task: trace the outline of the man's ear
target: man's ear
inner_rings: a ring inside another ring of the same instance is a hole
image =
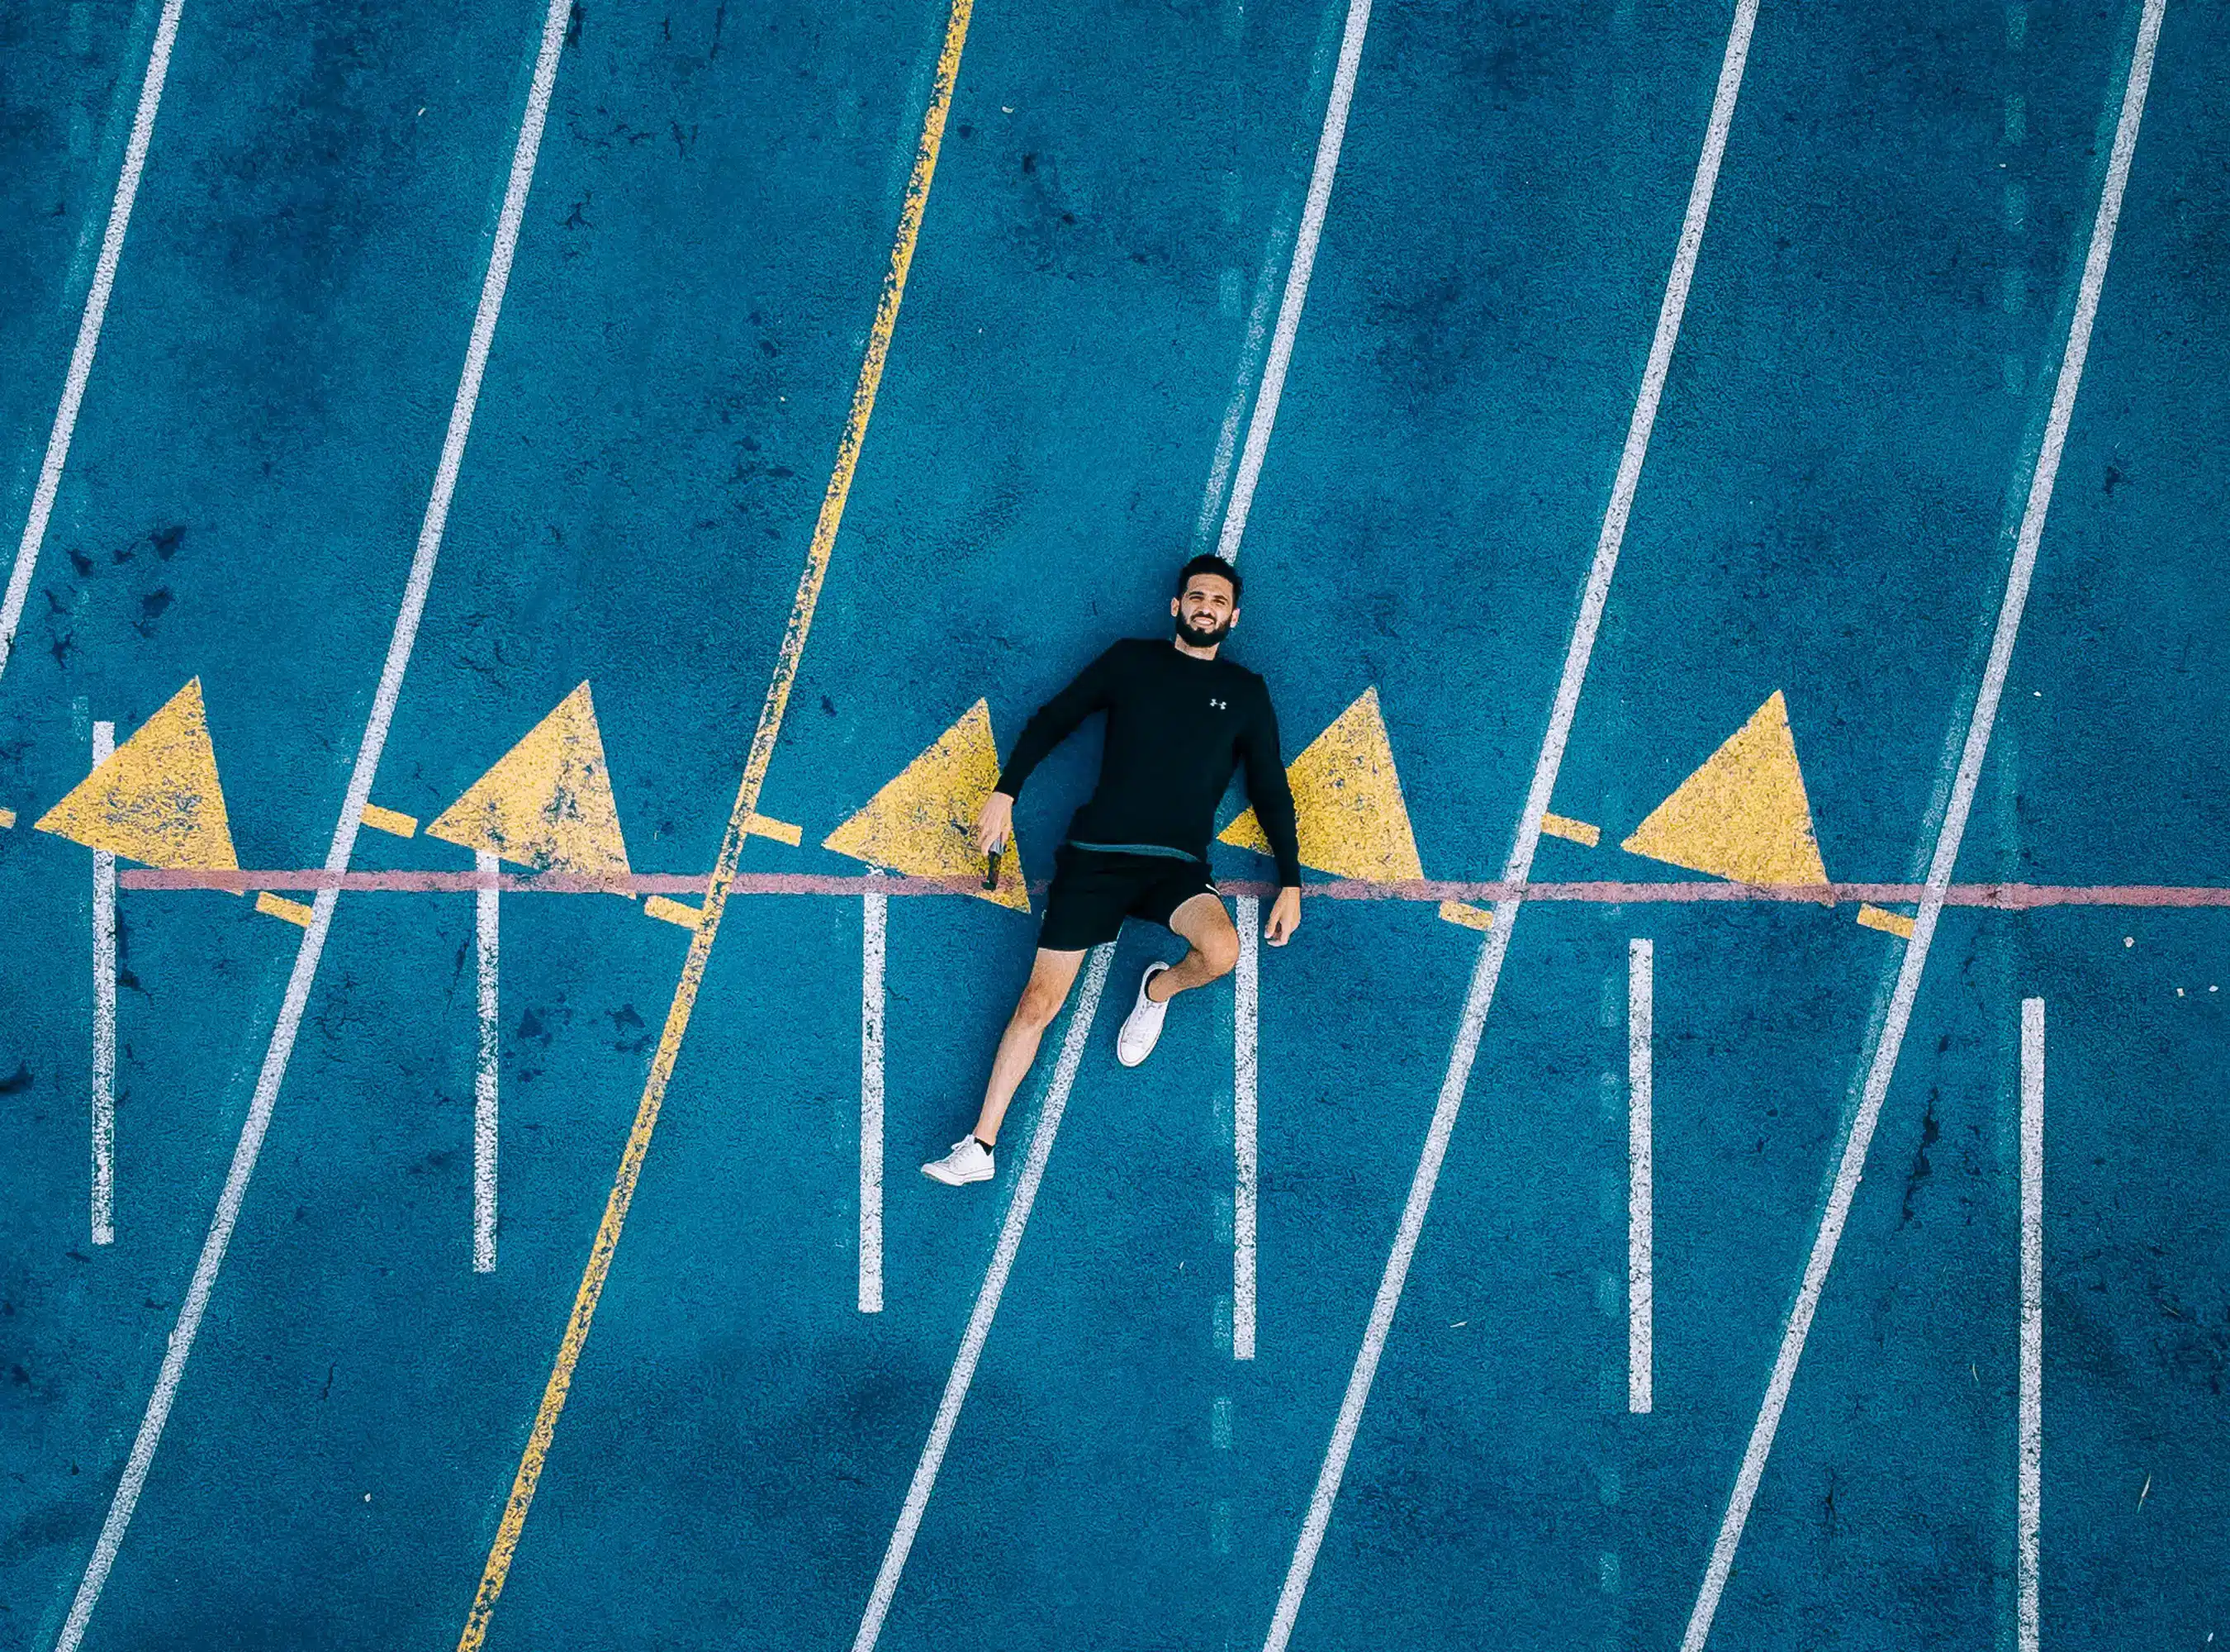
[[[1170,599],[1170,612],[1172,617],[1176,617],[1180,612],[1180,598],[1174,597]]]

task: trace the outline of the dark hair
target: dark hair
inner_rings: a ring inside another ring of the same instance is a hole
[[[1215,553],[1203,553],[1192,558],[1183,566],[1177,578],[1175,594],[1182,597],[1192,578],[1197,575],[1210,575],[1225,579],[1231,584],[1234,608],[1238,605],[1242,588],[1240,574],[1232,564]]]

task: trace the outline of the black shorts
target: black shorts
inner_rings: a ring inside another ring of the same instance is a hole
[[[1042,950],[1080,952],[1115,939],[1125,917],[1141,917],[1167,927],[1176,908],[1195,895],[1216,893],[1207,866],[1191,859],[1085,849],[1066,842],[1056,851],[1054,875],[1048,893],[1039,945]]]

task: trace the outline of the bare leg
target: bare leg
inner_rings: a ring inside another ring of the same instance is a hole
[[[1219,897],[1203,892],[1183,901],[1171,916],[1170,928],[1189,942],[1191,949],[1178,964],[1156,976],[1146,990],[1150,1000],[1164,1003],[1175,994],[1205,984],[1232,971],[1238,959],[1239,942],[1235,929]]]
[[[1086,955],[1082,951],[1060,952],[1040,949],[1035,955],[1032,972],[998,1045],[978,1122],[972,1133],[986,1145],[993,1144],[1011,1100],[1033,1063],[1043,1034],[1062,1006]]]

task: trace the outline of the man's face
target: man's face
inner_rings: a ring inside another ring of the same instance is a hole
[[[1235,623],[1238,614],[1230,582],[1215,574],[1193,575],[1181,595],[1172,600],[1171,610],[1179,638],[1193,648],[1206,648],[1220,644]]]

